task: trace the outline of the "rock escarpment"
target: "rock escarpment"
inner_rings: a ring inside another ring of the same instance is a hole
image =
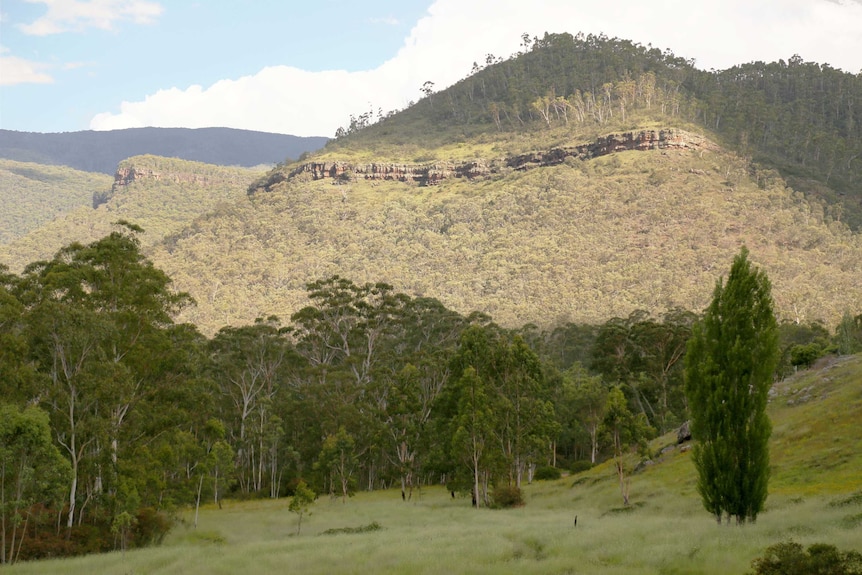
[[[222,183],[226,179],[223,173],[212,176],[191,171],[168,171],[138,166],[131,164],[121,164],[115,173],[112,191],[115,192],[133,183],[147,180],[159,182],[190,184],[197,186],[206,186],[217,182]],[[240,183],[242,178],[236,178],[236,183]]]
[[[633,150],[692,150],[717,149],[716,145],[701,136],[677,129],[661,129],[607,135],[589,143],[567,146],[490,160],[478,159],[465,162],[436,162],[424,164],[386,163],[355,164],[347,162],[312,162],[301,164],[286,175],[281,172],[275,172],[252,185],[248,191],[250,195],[259,190],[266,191],[282,181],[299,177],[307,177],[313,180],[327,179],[348,181],[354,179],[377,180],[393,180],[416,183],[420,185],[435,185],[446,179],[457,178],[476,179],[506,170],[517,170],[522,171],[561,164],[568,158],[589,159],[617,152]]]

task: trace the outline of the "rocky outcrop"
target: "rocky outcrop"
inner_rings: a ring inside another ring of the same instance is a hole
[[[465,162],[437,162],[426,164],[383,163],[355,164],[344,162],[310,162],[298,166],[287,175],[287,179],[306,177],[314,180],[327,179],[349,181],[354,179],[411,181],[421,185],[434,185],[446,179],[457,178],[477,179],[505,170],[524,170],[561,164],[568,158],[589,159],[617,152],[633,150],[715,150],[718,146],[701,136],[677,129],[663,129],[613,134],[600,138],[594,142],[490,160],[479,159]],[[271,186],[285,179],[283,175],[277,178],[271,176],[253,184],[249,189],[250,195],[258,190],[269,190]]]
[[[690,429],[690,421],[685,421],[680,427],[677,431],[677,444],[681,444],[692,439],[692,435]]]
[[[202,187],[217,184],[223,184],[230,181],[234,183],[241,184],[243,180],[240,176],[234,177],[228,174],[220,172],[215,172],[211,174],[203,173],[197,173],[193,171],[178,171],[155,169],[138,165],[132,162],[123,162],[118,167],[115,173],[112,194],[135,182],[148,181],[164,182],[182,184],[189,184]]]
[[[352,179],[412,181],[424,185],[433,185],[445,179],[456,177],[476,178],[490,174],[492,170],[482,159],[464,163],[440,162],[428,164],[405,164],[387,163],[353,164],[345,162],[314,162],[303,164],[289,173],[288,179],[308,174],[314,180],[326,178],[348,180]]]
[[[636,150],[640,151],[664,149],[683,150],[717,149],[716,145],[700,136],[681,130],[667,129],[669,130],[646,130],[605,136],[593,142],[575,146],[554,148],[545,152],[535,152],[511,157],[506,160],[506,165],[517,170],[525,170],[537,167],[545,167],[559,164],[569,157],[585,160],[617,152]]]

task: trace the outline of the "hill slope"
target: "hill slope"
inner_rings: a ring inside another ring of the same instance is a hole
[[[0,130],[0,158],[37,163],[66,165],[76,169],[113,175],[118,163],[132,156],[148,154],[189,160],[219,165],[252,167],[264,164],[276,164],[322,147],[328,139],[324,137],[304,137],[226,128],[134,128],[109,131],[85,131],[62,133],[35,133]]]
[[[435,297],[462,314],[482,309],[507,327],[532,322],[545,326],[565,321],[598,322],[639,309],[660,313],[674,305],[697,311],[705,306],[717,278],[743,243],[751,249],[752,259],[769,273],[780,318],[793,321],[823,320],[831,328],[845,310],[862,310],[862,239],[828,217],[822,205],[805,200],[773,172],[761,170],[733,153],[709,145],[705,149],[629,151],[588,159],[571,158],[552,166],[523,171],[507,168],[473,179],[453,177],[429,187],[403,181],[331,178],[312,180],[306,173],[288,178],[289,166],[267,176],[268,185],[248,198],[242,191],[256,176],[249,171],[150,157],[134,158],[120,168],[165,176],[133,179],[97,210],[83,209],[7,247],[1,259],[16,269],[36,259],[47,257],[69,241],[90,241],[104,234],[117,219],[132,220],[148,230],[143,242],[155,264],[174,278],[177,288],[190,292],[199,304],[179,319],[196,323],[208,334],[227,324],[239,325],[272,313],[286,318],[306,303],[305,283],[336,273],[358,282],[386,281],[405,293]],[[178,181],[211,177],[210,187]]]
[[[8,243],[62,215],[78,207],[92,205],[94,194],[104,193],[110,188],[112,179],[104,174],[78,171],[70,168],[0,159],[0,205],[4,206],[0,214],[0,245]]]
[[[545,325],[564,320],[596,322],[640,308],[659,312],[675,305],[698,311],[704,307],[717,278],[743,242],[772,278],[779,314],[785,319],[836,321],[844,310],[862,309],[862,288],[858,285],[862,264],[861,238],[825,216],[822,206],[806,202],[773,173],[751,173],[755,168],[728,151],[627,151],[528,171],[505,170],[473,181],[454,177],[431,187],[397,181],[290,178],[203,218],[152,252],[153,259],[199,300],[187,317],[208,331],[227,323],[244,323],[266,314],[289,315],[305,303],[304,283],[336,273],[359,282],[384,280],[401,291],[435,297],[463,314],[479,308],[509,327],[531,321]]]
[[[20,238],[0,248],[0,261],[17,271],[32,261],[49,258],[61,247],[75,241],[88,243],[110,233],[113,223],[121,219],[132,221],[144,228],[146,232],[141,238],[144,246],[150,246],[163,240],[165,236],[180,231],[195,218],[223,203],[245,200],[245,188],[261,173],[252,169],[224,167],[182,160],[152,156],[136,156],[119,163],[113,185],[101,192],[98,207],[94,210],[91,197],[87,205],[79,207]]]

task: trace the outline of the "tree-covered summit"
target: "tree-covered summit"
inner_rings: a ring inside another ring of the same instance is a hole
[[[541,148],[548,132],[556,130],[552,138],[566,138],[560,131],[590,136],[657,124],[699,127],[715,135],[724,144],[753,159],[779,169],[799,189],[834,205],[832,217],[856,228],[862,223],[862,196],[854,185],[862,176],[862,137],[858,128],[862,94],[862,77],[793,55],[786,61],[744,63],[725,70],[699,70],[695,61],[655,47],[606,36],[563,33],[523,39],[522,50],[506,59],[488,55],[484,63],[475,63],[468,77],[437,93],[429,81],[423,89],[424,98],[402,111],[385,115],[380,110],[353,117],[338,139],[326,146],[325,152],[354,152],[358,149],[382,151],[393,145],[407,146],[421,142],[426,149],[466,141],[502,140],[512,146],[512,134],[530,135],[521,145]]]

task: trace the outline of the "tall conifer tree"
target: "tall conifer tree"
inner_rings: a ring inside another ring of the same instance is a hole
[[[698,490],[705,506],[721,523],[722,515],[734,516],[738,524],[755,520],[766,499],[769,470],[768,441],[772,428],[765,412],[768,393],[779,357],[777,324],[774,316],[770,282],[763,271],[751,267],[745,247],[733,261],[726,285],[718,280],[712,301],[703,318],[694,328],[686,359],[686,390],[692,417],[692,433],[697,442],[692,455],[698,472]]]

